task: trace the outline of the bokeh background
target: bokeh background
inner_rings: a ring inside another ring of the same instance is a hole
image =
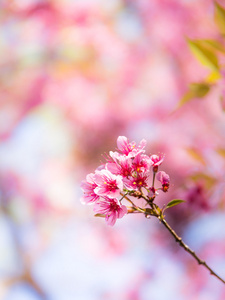
[[[167,211],[166,218],[188,245],[220,275],[225,278],[225,119],[223,96],[223,76],[203,99],[194,99],[177,109],[178,103],[187,90],[190,83],[201,81],[210,71],[197,61],[188,47],[187,39],[206,38],[222,39],[214,20],[214,4],[211,0],[19,0],[0,0],[0,300],[112,300],[225,300],[225,287],[178,245],[162,225],[153,219],[147,219],[140,215],[129,215],[118,221],[114,227],[107,226],[102,218],[93,218],[92,206],[83,206],[80,202],[81,195],[80,182],[103,161],[102,154],[115,149],[117,136],[124,135],[137,142],[144,138],[148,141],[147,154],[163,152],[167,155],[162,168],[171,176],[171,187],[168,193],[160,196],[156,201],[160,206],[175,198],[183,199],[187,202]],[[224,8],[225,1],[218,1]]]

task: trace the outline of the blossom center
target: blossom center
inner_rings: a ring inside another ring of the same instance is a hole
[[[117,203],[113,201],[113,202],[110,203],[110,211],[117,211],[119,207]]]
[[[118,189],[116,182],[116,180],[108,182],[107,183],[107,187],[109,191],[114,191],[112,190]]]

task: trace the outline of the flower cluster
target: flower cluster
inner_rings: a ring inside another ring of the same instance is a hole
[[[153,201],[159,190],[167,192],[170,180],[169,175],[162,171],[157,172],[160,165],[161,165],[164,159],[164,155],[153,155],[149,156],[145,154],[146,141],[142,140],[137,146],[135,142],[130,143],[125,136],[119,136],[117,140],[117,152],[110,151],[106,163],[95,170],[95,172],[87,175],[86,180],[82,182],[81,187],[84,193],[81,201],[85,204],[94,204],[94,212],[98,214],[104,215],[107,224],[113,226],[118,218],[122,218],[128,211],[128,207],[122,204],[123,199],[127,199],[126,195],[140,197],[140,196],[145,197],[146,201]],[[154,183],[156,178],[161,184],[161,188],[155,188]],[[150,182],[152,173],[153,174],[151,184]]]

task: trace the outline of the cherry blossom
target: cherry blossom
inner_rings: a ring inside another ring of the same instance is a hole
[[[94,180],[95,173],[91,173],[86,176],[86,181],[83,181],[81,184],[81,189],[83,190],[84,194],[82,198],[81,197],[81,202],[85,204],[85,203],[88,204],[92,203],[98,200],[99,198],[99,197],[94,191],[97,186],[97,185]]]
[[[166,172],[162,171],[158,172],[158,166],[162,164],[165,156],[151,155],[151,157],[144,154],[145,143],[142,143],[140,147],[136,148],[135,142],[129,143],[127,138],[123,136],[119,136],[117,143],[119,150],[124,154],[121,156],[117,154],[112,154],[111,158],[115,161],[110,163],[102,164],[101,167],[96,169],[94,174],[92,173],[87,176],[86,181],[82,186],[84,193],[84,197],[87,203],[94,203],[94,208],[95,216],[104,217],[107,224],[111,226],[115,225],[117,219],[121,219],[124,215],[132,213],[140,213],[144,214],[146,218],[156,217],[160,222],[170,233],[184,250],[188,252],[200,265],[202,264],[212,275],[225,284],[225,280],[216,273],[211,268],[207,263],[202,261],[177,234],[167,222],[164,215],[165,210],[186,201],[179,199],[175,199],[170,201],[161,208],[155,202],[155,198],[159,195],[159,191],[167,192],[170,184],[170,177]],[[155,178],[162,184],[162,188],[155,189]],[[124,205],[123,201],[128,202],[131,206]],[[131,197],[136,199],[136,203],[131,200]],[[133,149],[139,149],[136,153]],[[96,195],[100,197],[96,200]],[[149,180],[151,175],[152,181]],[[149,168],[152,164],[153,168]]]
[[[121,205],[119,201],[115,198],[111,199],[113,198],[104,197],[99,201],[94,204],[94,209],[93,207],[94,212],[105,215],[105,218],[107,225],[113,226],[115,224],[116,220],[122,218],[127,212],[127,208],[125,205]]]
[[[170,179],[169,175],[163,171],[159,171],[161,172],[158,172],[156,178],[161,182],[164,193],[165,192],[167,191],[169,187]]]
[[[108,156],[106,156],[106,164],[102,163],[99,167],[96,168],[95,173],[91,173],[86,177],[86,181],[83,181],[81,185],[84,194],[81,200],[83,204],[90,204],[94,203],[94,211],[98,213],[106,215],[106,223],[110,225],[114,225],[117,218],[121,218],[124,215],[127,208],[122,204],[123,198],[130,202],[126,196],[127,195],[146,197],[152,201],[158,194],[159,190],[167,191],[169,186],[169,175],[162,171],[157,174],[158,170],[158,166],[162,164],[164,156],[153,155],[149,156],[145,154],[145,149],[146,141],[142,140],[138,146],[133,142],[129,143],[128,137],[123,136],[118,136],[117,143],[118,148],[122,153],[110,151]],[[157,190],[154,186],[155,173],[157,175],[157,179],[162,183],[162,188]]]
[[[94,190],[95,193],[100,196],[107,196],[110,198],[112,198],[120,196],[120,192],[124,189],[123,188],[122,176],[113,174],[109,171],[104,169],[100,171],[96,171],[94,178],[95,181],[97,185]]]
[[[165,156],[163,155],[157,156],[159,155],[151,155],[150,159],[151,159],[154,172],[157,172],[158,171],[158,167],[162,164],[163,161]]]
[[[115,162],[111,163],[107,163],[106,165],[106,169],[107,169],[113,173],[113,174],[120,175],[123,177],[127,177],[127,176],[131,175],[132,171],[132,161],[130,158],[122,156],[121,155],[117,161],[115,158]]]
[[[139,153],[134,157],[133,161],[132,166],[133,164],[133,170],[134,170],[139,173],[142,172],[148,172],[151,165],[153,164],[151,159],[148,156],[141,153]]]
[[[144,147],[145,149],[146,144],[146,140],[142,139],[139,144],[138,147],[135,142],[129,142],[128,138],[124,136],[119,136],[117,140],[117,145],[118,149],[122,154],[123,155],[130,157],[134,157],[140,152],[145,152]],[[117,154],[110,153],[111,156],[115,155],[118,156],[118,152],[115,153]],[[119,156],[121,155],[119,152]]]
[[[125,178],[124,180],[124,184],[127,189],[132,190],[139,190],[143,187],[147,187],[147,185],[148,175],[145,173],[139,173],[138,175],[134,177],[135,176],[130,176],[129,178]]]

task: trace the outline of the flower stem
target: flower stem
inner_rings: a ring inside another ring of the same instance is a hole
[[[153,175],[152,186],[154,189],[154,185],[156,172],[153,171]]]
[[[145,213],[145,210],[139,207],[132,202],[131,199],[126,196],[127,194],[128,193],[125,194],[119,193],[123,196],[120,200],[120,201],[124,198],[129,202],[131,203],[133,208],[137,211],[142,212],[140,213]]]

